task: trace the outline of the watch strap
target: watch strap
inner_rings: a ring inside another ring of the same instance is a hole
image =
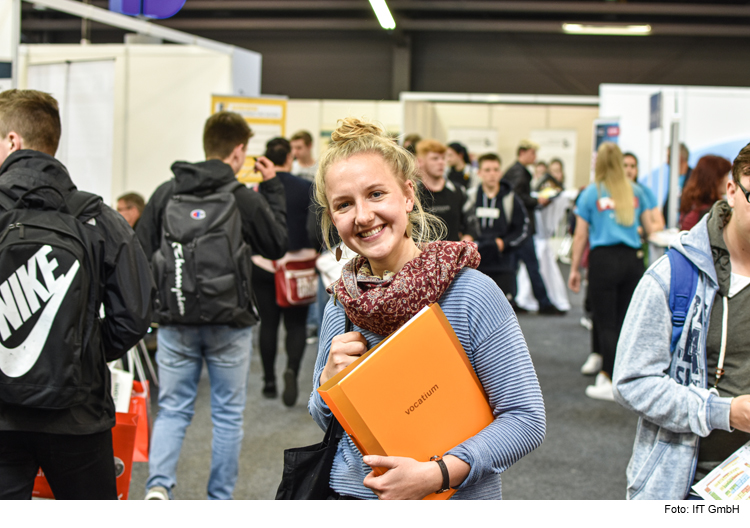
[[[435,493],[442,493],[451,489],[450,486],[450,479],[448,470],[446,465],[441,456],[437,455],[430,458],[431,461],[435,461],[438,465],[441,471],[443,479],[442,487]]]

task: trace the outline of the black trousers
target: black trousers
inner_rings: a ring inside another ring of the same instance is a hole
[[[68,435],[41,433],[8,431],[0,431],[0,499],[31,499],[35,477],[40,467],[43,471],[56,499],[117,499],[116,478],[111,429],[100,433],[85,435]]]
[[[526,267],[532,287],[533,294],[539,304],[540,308],[551,305],[551,301],[549,300],[543,280],[539,269],[539,265],[535,250],[533,236],[529,236],[518,247],[513,250],[513,254],[515,259],[515,267],[516,273],[519,265],[518,262],[522,260]]]
[[[602,370],[611,377],[614,366],[617,343],[625,316],[634,291],[644,272],[644,267],[641,250],[622,245],[601,246],[591,250],[589,260],[589,295],[591,306],[593,323],[598,339],[598,351],[602,356]]]
[[[278,346],[278,329],[283,314],[284,324],[286,331],[287,368],[297,374],[302,360],[306,343],[306,323],[309,306],[297,306],[286,308],[279,307],[276,303],[276,295],[274,275],[259,267],[254,265],[252,275],[252,287],[257,299],[260,316],[260,329],[259,342],[265,383],[275,383],[275,373],[274,369]]]

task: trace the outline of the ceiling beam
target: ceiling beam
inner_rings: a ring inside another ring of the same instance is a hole
[[[159,21],[156,25],[178,30],[195,32],[225,30],[290,31],[372,31],[383,32],[376,20],[365,19],[301,18],[268,19],[258,18],[216,18],[214,19],[167,19]],[[562,34],[561,22],[555,21],[427,20],[400,19],[399,28],[404,31],[425,32],[538,33],[547,34]],[[731,37],[750,37],[750,33],[746,25],[653,23],[651,35]],[[71,19],[30,19],[22,21],[22,29],[28,31],[80,31],[80,21]],[[110,29],[102,25],[93,25],[92,30]]]
[[[392,11],[475,13],[479,15],[486,13],[520,13],[576,15],[688,16],[709,17],[750,17],[750,5],[731,5],[706,2],[702,4],[688,3],[643,2],[633,3],[622,2],[546,1],[496,1],[466,0],[388,0],[388,4]],[[186,2],[181,11],[219,11],[224,10],[247,11],[371,11],[370,3],[363,0],[191,0]],[[92,3],[106,8],[108,1],[94,0]]]
[[[750,17],[750,5],[724,5],[712,3],[697,4],[689,3],[658,3],[589,2],[573,1],[568,2],[540,1],[505,1],[489,2],[485,1],[429,0],[389,0],[389,6],[394,10],[443,11],[489,13],[536,13],[557,14],[646,15],[697,16],[707,16],[718,17],[727,16]]]

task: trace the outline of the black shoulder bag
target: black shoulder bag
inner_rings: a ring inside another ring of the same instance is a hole
[[[276,494],[275,500],[325,500],[335,493],[329,487],[330,474],[337,447],[345,431],[333,415],[322,442],[312,445],[303,447],[286,449],[284,453],[284,463],[282,479]],[[352,332],[352,324],[347,316],[345,324],[345,332]]]

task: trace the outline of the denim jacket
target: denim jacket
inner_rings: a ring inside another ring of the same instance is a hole
[[[634,293],[620,334],[613,377],[614,396],[619,403],[638,414],[639,418],[632,456],[627,468],[627,499],[673,500],[686,498],[692,484],[697,463],[700,437],[706,437],[714,428],[730,431],[729,418],[731,398],[721,398],[714,389],[708,390],[706,371],[706,343],[710,313],[718,287],[708,230],[708,222],[717,208],[707,215],[690,231],[682,233],[673,247],[695,264],[699,271],[696,294],[691,303],[683,330],[674,353],[670,353],[672,325],[669,298],[671,270],[669,259],[665,256],[655,262],[647,271]]]

